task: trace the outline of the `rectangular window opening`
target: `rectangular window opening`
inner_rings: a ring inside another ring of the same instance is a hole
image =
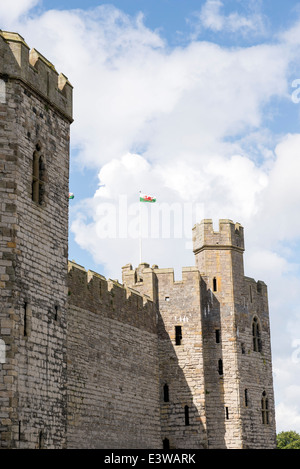
[[[24,325],[23,323],[24,330],[23,334],[25,338],[27,335],[27,324],[28,316],[27,318],[28,310],[28,305],[25,301],[24,306]]]
[[[244,395],[245,399],[245,407],[248,407],[248,391],[249,390],[245,389],[245,397]]]
[[[189,406],[186,405],[184,411],[185,409],[185,425],[188,426],[189,424]]]
[[[182,327],[180,326],[175,326],[175,344],[177,345],[181,345],[182,339]]]

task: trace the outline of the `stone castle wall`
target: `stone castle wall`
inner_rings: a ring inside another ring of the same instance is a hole
[[[161,448],[159,403],[158,347],[156,329],[156,309],[154,304],[136,292],[94,273],[89,272],[70,262],[68,279],[69,299],[68,322],[68,430],[67,434],[68,448]]]
[[[0,313],[1,339],[5,344],[5,355],[0,365],[1,407],[1,432],[0,447],[35,448],[43,446],[61,448],[65,446],[66,432],[66,311],[67,294],[66,284],[68,249],[68,189],[69,167],[69,128],[72,116],[66,114],[71,108],[71,100],[58,91],[58,76],[49,63],[39,59],[33,64],[29,56],[29,49],[19,35],[0,32],[0,78],[1,82],[0,163],[1,177],[0,182],[1,200],[0,229],[1,309]],[[34,156],[37,151],[42,158],[39,169],[43,172],[43,180],[40,186],[40,201],[34,201],[32,196]],[[53,82],[53,72],[56,77],[56,89]]]
[[[123,282],[150,295],[155,298],[158,312],[158,325],[157,329],[158,341],[160,392],[160,402],[162,438],[167,439],[171,448],[207,448],[204,376],[203,371],[203,358],[202,329],[200,309],[200,273],[195,267],[182,268],[182,281],[174,281],[174,269],[158,269],[155,265],[152,269],[146,264],[139,266],[136,272],[127,266],[123,270]],[[165,385],[168,391],[168,399],[166,400],[164,394]],[[176,331],[180,331],[180,337],[176,337]]]

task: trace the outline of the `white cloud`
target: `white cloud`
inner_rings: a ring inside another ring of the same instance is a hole
[[[23,15],[27,15],[31,9],[40,3],[40,0],[11,0],[7,2],[3,1],[0,2],[0,23],[2,29],[6,28],[9,29],[11,25],[15,23]]]
[[[221,31],[224,27],[225,18],[220,14],[220,10],[223,4],[220,0],[208,0],[203,6],[201,10],[200,17],[202,21],[204,27],[211,29],[214,31]]]
[[[199,12],[194,13],[194,17],[197,19],[197,23],[193,23],[194,29],[194,38],[198,37],[202,30],[205,29],[210,30],[216,33],[220,32],[239,33],[243,35],[247,35],[251,34],[258,35],[264,35],[266,32],[266,21],[262,14],[255,8],[246,17],[237,12],[232,12],[227,15],[221,12],[225,4],[220,0],[207,0],[204,4]],[[251,8],[251,2],[250,4],[250,10]]]
[[[133,152],[146,149],[145,156],[150,160],[172,160],[178,156],[195,160],[202,154],[209,155],[214,151],[222,155],[227,148],[222,141],[224,136],[234,136],[246,129],[257,128],[261,124],[262,106],[273,96],[283,96],[287,93],[285,76],[288,62],[280,46],[263,45],[250,48],[231,50],[207,43],[193,42],[186,47],[170,50],[158,34],[145,27],[141,15],[131,18],[112,7],[103,6],[91,11],[49,11],[38,17],[18,25],[29,43],[40,50],[62,71],[70,78],[76,98],[74,102],[75,121],[72,127],[72,144],[80,149],[80,159],[84,164],[99,167],[112,159],[121,157],[129,151]]]

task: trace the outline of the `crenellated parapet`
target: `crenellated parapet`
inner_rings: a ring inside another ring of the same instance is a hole
[[[72,92],[73,88],[65,75],[57,72],[53,64],[35,49],[30,50],[23,37],[17,33],[4,31],[0,31],[0,79],[4,81],[10,79],[22,81],[32,92],[36,93],[65,116],[68,120],[72,122]]]
[[[223,219],[219,220],[219,231],[214,231],[213,226],[213,221],[210,219],[205,219],[193,227],[193,250],[195,254],[205,249],[225,249],[232,248],[239,251],[244,251],[244,229],[239,223],[235,223],[231,220],[227,219]]]
[[[149,332],[156,332],[156,310],[155,305],[149,296],[142,294],[130,287],[122,285],[117,280],[108,279],[97,273],[85,270],[83,267],[73,262],[68,262],[68,300],[70,308],[76,307],[99,314],[99,318],[106,317],[122,322]]]
[[[173,268],[158,268],[157,264],[150,267],[148,264],[142,263],[137,268],[133,269],[131,263],[124,266],[122,270],[122,280],[125,285],[133,288],[144,294],[148,295],[157,304],[162,300],[169,301],[172,297],[172,301],[180,295],[188,296],[190,291],[198,290],[200,283],[200,274],[197,267],[182,267],[182,280],[175,280],[175,273]]]

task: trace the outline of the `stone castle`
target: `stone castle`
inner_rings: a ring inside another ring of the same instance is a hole
[[[243,267],[244,233],[242,226],[229,220],[219,220],[219,231],[213,231],[212,220],[204,220],[193,227],[193,247],[196,266],[182,268],[182,280],[174,281],[174,270],[141,264],[135,269],[129,264],[122,268],[122,284],[68,261],[69,132],[72,121],[72,86],[63,74],[58,74],[54,66],[36,50],[31,50],[19,34],[0,31],[0,294],[0,448],[33,448],[194,449],[239,449],[276,448],[274,401],[267,288],[265,283],[245,276]]]

